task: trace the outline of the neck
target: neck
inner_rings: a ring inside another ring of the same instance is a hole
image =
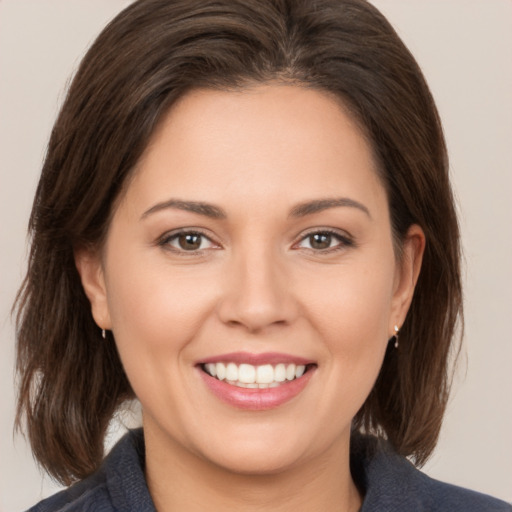
[[[164,446],[159,438],[162,433],[145,429],[146,455],[146,477],[151,496],[159,512],[201,512],[205,509],[242,512],[264,511],[281,512],[298,512],[316,510],[327,512],[356,512],[360,508],[362,500],[352,479],[349,467],[349,438],[338,446],[333,446],[325,453],[316,458],[270,474],[243,474],[221,467],[190,452],[174,441],[167,438]]]

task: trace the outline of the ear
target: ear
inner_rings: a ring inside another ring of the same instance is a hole
[[[82,285],[87,296],[91,304],[91,309],[93,317],[97,325],[102,329],[111,329],[111,322],[107,298],[107,293],[101,257],[98,251],[93,251],[86,249],[77,249],[74,254],[75,264],[81,279]]]
[[[396,267],[396,271],[389,330],[390,335],[394,335],[394,326],[396,325],[400,328],[404,322],[413,297],[416,284],[420,273],[423,256],[425,248],[425,236],[423,231],[419,225],[414,224],[409,229],[403,242],[400,261],[397,261]]]

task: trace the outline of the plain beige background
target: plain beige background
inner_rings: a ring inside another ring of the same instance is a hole
[[[424,470],[434,477],[481,491],[512,501],[512,338],[510,326],[512,315],[512,0],[374,0],[375,4],[388,16],[421,65],[434,93],[444,123],[451,159],[451,171],[460,209],[466,262],[466,329],[465,346],[438,449]],[[9,310],[22,277],[26,252],[25,232],[32,199],[51,126],[64,95],[65,85],[83,52],[107,21],[129,2],[125,0],[0,0],[0,340],[0,512],[22,510],[58,488],[40,475],[22,437],[13,438],[12,427],[14,407],[13,373],[14,335]]]

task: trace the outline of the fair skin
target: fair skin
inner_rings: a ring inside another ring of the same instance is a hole
[[[369,145],[347,113],[330,95],[297,86],[269,84],[232,92],[201,90],[189,93],[173,107],[153,137],[114,214],[101,254],[79,250],[75,259],[98,326],[112,330],[126,373],[142,406],[146,448],[146,481],[158,511],[193,511],[205,509],[231,511],[357,511],[362,500],[349,472],[350,423],[367,397],[377,377],[390,336],[405,319],[421,264],[425,236],[417,225],[411,227],[404,242],[402,259],[397,261],[393,245],[387,200]],[[306,366],[304,374],[268,388],[247,389],[208,374],[206,364],[227,363],[272,367],[275,373],[280,362]]]

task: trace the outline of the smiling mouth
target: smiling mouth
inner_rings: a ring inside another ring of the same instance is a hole
[[[285,363],[257,365],[245,364],[247,363],[238,364],[231,362],[218,362],[216,363],[205,363],[200,365],[201,369],[210,376],[218,380],[237,387],[244,388],[257,389],[276,388],[301,378],[303,375],[317,365],[313,364],[301,364]]]

